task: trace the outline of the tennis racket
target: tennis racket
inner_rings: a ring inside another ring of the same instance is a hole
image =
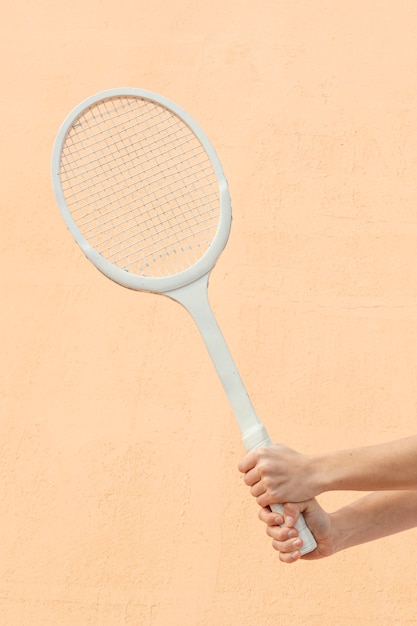
[[[232,218],[228,186],[216,153],[204,132],[188,114],[173,102],[152,92],[136,89],[112,89],[97,94],[80,103],[65,119],[56,137],[52,158],[53,186],[58,205],[68,228],[86,256],[102,273],[120,285],[136,290],[163,294],[182,304],[194,318],[234,411],[246,451],[272,443],[256,414],[231,355],[211,310],[208,299],[208,283],[209,275],[228,239]],[[315,550],[317,543],[301,517],[297,527],[303,541],[302,554]],[[273,509],[282,513],[282,505],[273,505]]]

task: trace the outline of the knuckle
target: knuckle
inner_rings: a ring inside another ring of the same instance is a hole
[[[263,447],[258,447],[253,450],[253,453],[256,460],[258,462],[262,459],[264,452],[264,451]]]
[[[281,554],[282,554],[281,550],[282,546],[281,547],[281,542],[278,541],[274,539],[272,541],[272,547]]]
[[[262,481],[266,489],[270,491],[274,488],[274,482],[268,473],[263,477]]]
[[[257,468],[261,476],[263,477],[266,475],[268,468],[268,464],[264,458],[262,457],[260,457],[257,464]]]
[[[256,497],[256,501],[259,506],[263,507],[267,506],[267,504],[269,503],[265,502],[265,494],[259,495],[261,496]]]

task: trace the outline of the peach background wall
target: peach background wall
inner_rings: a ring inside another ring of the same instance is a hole
[[[83,257],[65,229],[51,191],[49,165],[52,144],[59,125],[72,106],[97,91],[122,85],[154,90],[178,102],[198,120],[216,146],[230,184],[235,216],[230,242],[211,278],[211,302],[258,411],[273,437],[308,453],[387,440],[415,433],[417,405],[417,7],[414,0],[265,0],[259,3],[242,0],[72,0],[2,0],[1,43],[1,223],[0,542],[0,623],[5,626],[154,626],[357,625],[415,624],[417,530],[353,549],[319,562],[282,566],[271,547],[235,465],[244,453],[231,411],[195,328],[184,310],[165,298],[129,292],[103,278]],[[357,496],[351,493],[323,495],[321,502],[331,510]]]

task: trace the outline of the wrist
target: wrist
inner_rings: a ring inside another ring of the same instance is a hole
[[[345,528],[345,521],[343,515],[343,509],[329,514],[331,527],[331,538],[332,554],[339,552],[349,547],[350,543],[350,535],[349,528]]]
[[[335,489],[334,485],[336,481],[334,474],[337,467],[332,461],[332,454],[321,454],[313,457],[312,458],[310,469],[311,469],[310,477],[311,481],[311,485],[315,495],[328,491],[334,490]]]
[[[333,491],[348,490],[356,488],[359,489],[360,478],[363,471],[360,449],[354,450],[345,450],[321,454],[316,457],[316,466],[314,471],[316,478],[317,485],[319,489],[318,493]]]

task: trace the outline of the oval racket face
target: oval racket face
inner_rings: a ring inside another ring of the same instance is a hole
[[[174,103],[156,94],[136,89],[113,89],[95,95],[82,103],[71,112],[61,127],[54,145],[52,160],[53,185],[58,204],[69,229],[88,258],[109,278],[130,288],[160,292],[169,291],[185,285],[210,272],[227,241],[231,223],[231,210],[227,183],[217,156],[206,135],[191,117]]]

